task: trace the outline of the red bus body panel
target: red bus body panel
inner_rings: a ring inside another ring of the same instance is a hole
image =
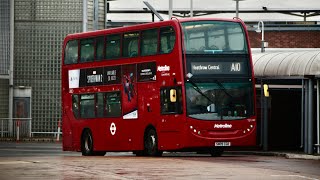
[[[185,65],[183,61],[184,57],[182,50],[182,35],[180,23],[176,20],[160,22],[144,24],[135,26],[96,31],[69,35],[64,39],[63,49],[65,49],[66,45],[69,40],[104,36],[110,34],[115,34],[138,31],[166,26],[173,26],[176,33],[176,37],[175,46],[172,52],[168,54],[160,54],[152,56],[140,56],[132,58],[125,58],[114,60],[106,60],[68,65],[62,65],[62,99],[63,141],[63,150],[70,151],[81,151],[81,138],[83,130],[86,128],[90,129],[92,133],[95,151],[131,151],[144,149],[144,135],[146,127],[151,126],[155,127],[158,135],[158,148],[161,150],[171,151],[202,147],[213,147],[216,142],[231,142],[231,146],[252,146],[256,145],[256,117],[254,116],[244,120],[226,121],[203,121],[190,118],[186,114],[186,103],[183,99],[183,114],[163,115],[160,112],[160,88],[163,86],[175,86],[175,82],[182,87],[183,97],[185,97],[185,92],[184,85],[185,77],[184,73]],[[112,118],[104,118],[76,119],[72,111],[72,94],[81,94],[99,92],[120,91],[124,91],[123,85],[109,85],[84,87],[69,89],[68,72],[69,70],[133,64],[138,64],[145,62],[156,62],[156,66],[170,66],[170,70],[169,75],[164,75],[163,72],[157,71],[156,74],[157,80],[152,82],[136,82],[138,119],[134,119]],[[221,125],[232,124],[232,128],[214,128],[215,124]],[[113,122],[116,126],[116,133],[112,135],[110,127]],[[249,43],[248,42],[250,57],[251,70],[253,69]],[[200,19],[194,19],[180,19],[181,22]],[[237,20],[226,20],[240,22],[245,27],[242,21]],[[224,20],[226,19],[208,19],[200,20]],[[249,42],[247,31],[245,31],[247,40]],[[64,50],[62,54],[64,58]]]

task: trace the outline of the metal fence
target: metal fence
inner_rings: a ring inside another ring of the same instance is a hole
[[[13,119],[5,118],[0,118],[0,132],[1,138],[13,138],[17,140],[19,140],[25,138],[31,138],[35,136],[46,137],[50,136],[53,137],[57,138],[58,141],[60,137],[61,134],[62,136],[61,128],[61,124],[59,120],[57,127],[57,130],[52,132],[42,132],[32,131],[32,118],[11,118]]]
[[[1,138],[17,138],[18,141],[20,139],[18,138],[31,137],[32,137],[31,126],[32,119],[30,118],[13,118],[11,119],[7,118],[4,118],[0,119],[0,128]]]

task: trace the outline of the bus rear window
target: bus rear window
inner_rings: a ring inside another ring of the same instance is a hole
[[[76,40],[72,40],[67,43],[65,51],[64,64],[74,64],[78,62],[78,41]]]

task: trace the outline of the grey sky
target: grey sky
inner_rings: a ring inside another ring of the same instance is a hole
[[[239,9],[246,10],[260,10],[264,6],[271,10],[282,9],[290,9],[288,10],[297,9],[304,9],[320,10],[320,0],[246,0],[239,3]],[[193,0],[193,4],[194,10],[235,10],[236,3],[232,0]],[[247,21],[263,20],[286,21],[302,21],[303,18],[292,16],[277,14],[271,14],[240,14],[240,18]],[[122,9],[128,9],[135,10],[144,8],[143,0],[114,0],[110,2],[110,9],[118,10]],[[130,17],[127,15],[118,15],[110,15],[111,20],[122,20],[127,21],[136,20],[141,21],[148,20],[151,18],[145,15],[130,15]],[[147,0],[155,9],[162,10],[168,10],[169,4],[169,0]],[[186,10],[190,8],[190,0],[173,0],[173,9],[180,10]],[[233,14],[218,14],[216,15],[211,15],[211,17],[223,17],[230,18],[236,16]],[[317,16],[306,19],[309,21],[320,21],[320,16]],[[167,18],[164,14],[164,18]]]

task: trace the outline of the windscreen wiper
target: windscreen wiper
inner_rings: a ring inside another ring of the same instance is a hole
[[[221,88],[219,89],[222,89],[225,94],[230,97],[233,98],[233,96],[229,94],[225,87],[223,85],[219,80],[215,80],[216,84]]]
[[[200,88],[190,79],[186,80],[191,83],[193,87],[197,92],[208,100],[212,103],[214,103],[208,96],[204,94]]]

